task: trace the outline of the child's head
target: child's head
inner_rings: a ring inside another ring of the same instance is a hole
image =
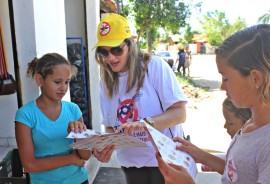
[[[223,102],[223,115],[225,119],[225,121],[224,128],[227,129],[227,133],[232,137],[236,134],[241,127],[245,124],[245,122],[251,118],[251,110],[248,108],[239,108],[235,107],[233,103],[228,99],[226,98]]]
[[[261,103],[270,103],[270,33],[270,24],[262,24],[260,25],[255,25],[237,32],[225,40],[216,50],[216,58],[217,66],[223,78],[221,88],[226,90],[228,97],[232,99],[237,107],[251,107],[253,102],[258,101]]]
[[[70,66],[72,75],[76,73],[76,69],[75,68],[71,66],[70,62],[64,57],[59,54],[55,53],[49,53],[44,55],[40,58],[35,58],[29,63],[28,64],[27,75],[33,77],[34,77],[35,74],[39,74],[44,80],[48,75],[53,74],[54,65],[55,66],[65,64],[69,66]]]
[[[51,100],[58,101],[60,101],[64,96],[68,90],[70,81],[72,76],[77,72],[76,68],[70,65],[69,61],[64,57],[56,53],[48,53],[50,54],[46,54],[40,58],[34,58],[33,61],[28,64],[28,67],[27,74],[32,77],[35,78],[37,85],[40,87],[41,91],[41,96],[45,96]]]

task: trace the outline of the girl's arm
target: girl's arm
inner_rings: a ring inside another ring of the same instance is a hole
[[[34,145],[33,145],[31,129],[27,126],[19,122],[16,122],[15,127],[15,131],[17,144],[22,164],[26,172],[39,172],[54,169],[68,165],[74,164],[80,166],[84,166],[85,161],[80,158],[76,151],[68,155],[56,156],[40,158],[36,158],[34,152]]]
[[[209,167],[213,170],[221,174],[223,174],[225,166],[225,162],[223,159],[213,155],[197,147],[191,143],[190,142],[178,137],[172,139],[176,142],[178,142],[182,144],[176,147],[179,150],[184,151],[188,153],[193,156],[193,157],[197,163],[201,163],[208,166]]]

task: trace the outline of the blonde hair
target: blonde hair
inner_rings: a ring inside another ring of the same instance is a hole
[[[145,53],[139,52],[137,50],[136,43],[135,43],[130,39],[125,39],[124,42],[126,42],[128,46],[129,50],[128,51],[128,57],[127,64],[129,69],[128,72],[128,79],[126,89],[127,94],[132,88],[136,87],[137,92],[143,85],[145,75],[147,71],[147,65],[150,60],[150,55]],[[117,72],[113,72],[110,66],[105,62],[104,58],[100,56],[97,52],[97,48],[95,54],[96,61],[100,66],[101,79],[103,80],[106,88],[106,93],[111,99],[114,93],[118,92],[119,81]]]
[[[270,24],[259,24],[239,31],[232,35],[223,42],[215,51],[218,60],[222,61],[227,63],[227,65],[238,71],[243,77],[249,76],[251,71],[255,69],[261,72],[264,77],[264,79],[258,90],[259,95],[259,99],[261,103],[270,103]]]

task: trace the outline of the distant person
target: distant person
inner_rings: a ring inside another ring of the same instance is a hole
[[[176,149],[190,153],[197,162],[207,165],[222,174],[222,184],[232,183],[245,184],[269,184],[270,178],[270,154],[270,146],[269,142],[270,138],[270,83],[270,24],[259,24],[247,28],[237,32],[226,39],[216,50],[216,62],[218,70],[222,77],[221,89],[225,90],[228,98],[232,101],[235,106],[239,108],[250,108],[252,113],[251,118],[247,121],[242,129],[236,133],[227,152],[225,161],[208,153],[203,151],[191,143],[180,138],[174,138],[174,140],[183,144]],[[166,184],[195,184],[191,177],[183,167],[166,163],[159,154],[156,154],[159,164],[159,168],[165,179]]]
[[[118,14],[111,13],[102,19],[99,24],[97,30],[97,37],[98,41],[94,47],[96,48],[95,53],[96,62],[99,64],[101,73],[100,90],[100,102],[102,113],[102,123],[105,127],[106,132],[121,132],[135,137],[147,143],[150,147],[138,147],[123,149],[117,149],[116,152],[117,159],[125,175],[127,184],[164,184],[164,179],[159,170],[157,161],[155,157],[155,151],[148,135],[145,131],[143,122],[146,122],[170,138],[177,136],[183,137],[183,132],[181,123],[185,122],[186,116],[186,107],[187,99],[180,87],[176,77],[169,65],[160,57],[137,51],[137,46],[131,36],[130,28],[126,19]],[[109,157],[112,155],[108,154],[103,156]]]
[[[183,74],[183,78],[185,75],[185,61],[186,57],[184,49],[181,47],[179,47],[179,51],[177,57],[178,64],[177,69],[178,73],[181,75],[180,69],[182,68]]]
[[[188,76],[190,76],[190,67],[192,58],[191,53],[191,51],[189,51],[189,47],[186,47],[185,52],[185,60],[184,67],[188,69]]]
[[[206,48],[205,43],[201,43],[201,49],[200,47],[201,54],[206,54]]]

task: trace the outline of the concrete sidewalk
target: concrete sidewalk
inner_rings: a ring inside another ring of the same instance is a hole
[[[121,169],[117,162],[117,160],[115,157],[115,155],[114,154],[110,162],[106,163],[102,163],[98,173],[93,181],[93,184],[126,184],[124,176],[124,174]],[[217,173],[213,172],[201,172],[201,164],[197,164],[198,172],[196,184],[220,184],[221,182],[221,175]]]

